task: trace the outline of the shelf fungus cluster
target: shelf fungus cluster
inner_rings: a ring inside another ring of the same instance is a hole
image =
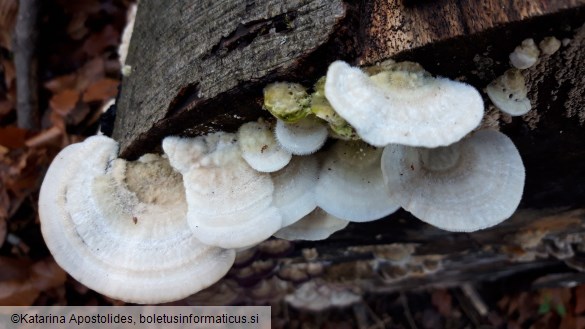
[[[162,142],[163,155],[148,154],[133,163],[119,158],[117,142],[103,136],[96,136],[65,148],[51,164],[41,189],[39,204],[42,232],[48,247],[59,264],[78,281],[99,292],[114,298],[137,303],[160,303],[183,298],[209,286],[225,275],[234,262],[236,252],[257,244],[271,237],[312,240],[325,239],[351,222],[364,222],[384,218],[401,207],[427,223],[451,231],[474,231],[495,225],[512,215],[520,201],[524,183],[524,169],[520,155],[509,138],[496,131],[473,131],[479,124],[484,111],[482,97],[472,86],[459,82],[432,76],[416,63],[396,63],[390,61],[362,70],[341,62],[331,64],[326,77],[319,79],[310,94],[301,84],[280,82],[265,87],[264,106],[277,120],[260,120],[243,124],[236,133],[218,132],[193,138],[167,137]]]
[[[522,71],[532,67],[538,62],[539,57],[552,55],[559,50],[561,46],[561,42],[554,37],[546,37],[540,42],[538,47],[533,39],[525,39],[514,50],[509,56],[511,68],[495,79],[486,87],[486,92],[489,98],[498,109],[512,116],[520,116],[529,112],[532,106],[528,96],[528,92],[524,75]]]
[[[319,164],[318,180],[314,192],[317,206],[331,216],[347,221],[360,222],[376,220],[387,216],[401,207],[420,219],[441,229],[468,232],[484,229],[497,224],[511,216],[518,206],[523,192],[525,175],[522,160],[512,141],[502,133],[495,131],[475,131],[484,115],[484,105],[480,93],[471,85],[441,77],[434,77],[417,63],[388,61],[362,69],[338,61],[331,64],[325,77],[318,80],[310,93],[300,84],[279,82],[265,87],[265,108],[277,118],[277,125],[294,125],[303,120],[321,124],[336,141],[328,144],[326,150],[316,153]],[[504,107],[511,103],[524,113],[530,108],[522,75],[512,71],[498,81],[497,87],[509,94],[496,100]],[[283,231],[295,232],[292,228]]]

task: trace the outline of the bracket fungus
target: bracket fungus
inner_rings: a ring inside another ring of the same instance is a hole
[[[522,41],[522,43],[518,46],[515,49],[509,56],[510,62],[515,68],[520,69],[526,69],[532,66],[537,62],[540,52],[533,39],[529,38]]]
[[[297,155],[306,155],[314,153],[322,147],[327,139],[328,135],[327,127],[315,118],[305,117],[294,123],[287,123],[281,120],[277,120],[275,131],[276,138],[281,147],[291,153]]]
[[[552,55],[558,51],[560,49],[561,45],[561,41],[556,38],[557,37],[551,36],[550,37],[546,37],[539,43],[539,47],[543,54],[548,56]]]
[[[345,228],[350,222],[331,215],[319,208],[317,208],[309,214],[291,225],[285,227],[275,233],[274,236],[281,239],[292,240],[308,240],[313,241],[326,239],[334,233]]]
[[[296,222],[308,214],[316,208],[314,188],[317,181],[318,164],[315,157],[294,157],[290,163],[283,169],[271,174],[274,185],[274,204],[279,210],[282,216],[282,227],[287,226]]]
[[[173,172],[165,158],[149,154],[133,164],[117,158],[118,146],[116,142],[104,136],[94,136],[81,143],[70,145],[59,153],[49,168],[40,190],[39,211],[43,236],[48,247],[58,264],[77,280],[90,288],[113,298],[136,303],[158,303],[180,299],[209,286],[224,276],[234,262],[235,252],[205,245],[195,238],[187,224],[184,194],[180,186],[180,175]]]
[[[448,145],[457,141],[477,127],[483,116],[483,101],[477,90],[469,85],[444,78],[433,78],[418,65],[396,63],[394,70],[384,70],[370,77],[360,69],[341,61],[336,61],[329,66],[325,86],[325,95],[337,113],[351,124],[363,140],[374,146],[383,146],[392,143],[414,146],[433,147]]]
[[[274,187],[270,174],[257,172],[248,165],[242,156],[234,134],[220,132],[196,138],[188,138],[168,137],[163,140],[163,149],[168,156],[172,166],[182,174],[188,208],[187,217],[190,226],[196,237],[204,243],[225,248],[242,248],[256,244],[268,238],[281,227],[281,216],[278,210],[273,204],[273,195]]]
[[[518,116],[526,114],[531,109],[531,105],[530,101],[527,97],[527,89],[524,76],[519,69],[509,69],[504,74],[493,81],[486,87],[486,91],[490,99],[494,104],[500,110],[513,116]]]
[[[261,172],[274,172],[279,170],[286,166],[291,160],[292,154],[288,151],[280,147],[269,124],[263,120],[255,122],[249,122],[242,125],[238,130],[237,136],[242,155],[246,162],[254,169]]]
[[[470,232],[490,227],[499,223],[511,216],[518,206],[523,192],[525,173],[521,157],[513,143],[506,135],[496,131],[485,130],[479,131],[457,143],[446,147],[432,149],[411,147],[400,145],[388,145],[384,150],[382,158],[382,170],[390,195],[399,201],[400,205],[419,219],[444,230],[460,232]]]
[[[382,149],[372,147],[361,141],[340,141],[336,142],[324,156],[319,173],[319,179],[315,189],[317,205],[331,215],[350,221],[361,222],[370,221],[382,218],[396,211],[400,206],[396,203],[391,201],[384,185],[380,165]]]

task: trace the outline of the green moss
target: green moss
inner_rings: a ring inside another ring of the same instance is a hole
[[[310,98],[306,90],[302,85],[294,83],[278,82],[268,85],[264,90],[264,108],[270,112],[275,117],[288,123],[293,123],[307,116],[310,112]]]
[[[336,113],[326,98],[324,93],[325,77],[321,77],[316,83],[314,87],[314,92],[311,96],[311,102],[310,109],[313,114],[319,118],[327,122],[331,131],[332,137],[347,140],[352,140],[359,139],[354,129],[340,116]]]

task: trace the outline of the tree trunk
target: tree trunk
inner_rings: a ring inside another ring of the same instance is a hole
[[[376,222],[352,225],[325,241],[297,243],[295,253],[286,257],[294,263],[319,262],[326,265],[322,276],[330,281],[350,281],[363,288],[378,291],[436,283],[446,284],[490,278],[544,266],[568,265],[572,269],[585,270],[585,126],[585,0],[498,1],[494,0],[417,1],[386,0],[342,1],[338,0],[186,1],[141,1],[127,61],[133,72],[123,80],[113,138],[121,143],[121,156],[131,159],[158,148],[163,137],[171,134],[196,135],[217,129],[232,130],[241,124],[264,114],[260,108],[262,88],[268,83],[280,80],[297,81],[310,85],[325,73],[330,61],[341,59],[360,65],[369,65],[388,58],[420,62],[430,73],[468,82],[481,90],[491,81],[509,68],[508,56],[525,38],[533,38],[537,43],[545,37],[554,36],[563,42],[561,49],[552,55],[542,56],[537,64],[525,71],[533,110],[525,116],[512,118],[497,111],[485,96],[487,107],[483,125],[498,128],[512,138],[523,158],[527,177],[521,209],[510,219],[494,228],[470,234],[445,232],[422,223],[403,211]],[[306,256],[315,251],[318,258]]]

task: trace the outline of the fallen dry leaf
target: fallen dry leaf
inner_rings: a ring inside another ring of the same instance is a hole
[[[5,83],[8,89],[12,86],[13,86],[16,76],[15,68],[13,62],[5,59],[2,59],[1,63],[3,68],[4,74]]]
[[[571,314],[567,314],[566,316],[562,317],[561,322],[558,328],[561,329],[575,329],[576,327],[576,318]]]
[[[450,317],[452,314],[452,298],[450,294],[447,290],[441,289],[436,289],[432,294],[432,303],[437,309],[442,316],[446,317]]]
[[[9,258],[0,256],[0,268],[3,268],[0,272],[0,305],[13,305],[17,306],[26,305],[31,305],[41,292],[54,287],[64,284],[66,279],[66,275],[52,259],[48,260],[42,260],[35,263],[28,261]]]
[[[72,74],[62,75],[54,78],[44,83],[44,87],[51,91],[51,92],[55,94],[60,92],[66,89],[76,89],[77,79],[77,74],[71,73]]]
[[[52,259],[47,259],[36,262],[32,267],[32,271],[31,280],[33,284],[38,290],[42,291],[64,284],[66,280],[67,276],[64,270],[56,264],[56,262]]]
[[[76,89],[80,91],[86,90],[93,82],[100,79],[104,77],[105,71],[105,67],[104,60],[100,57],[96,57],[91,60],[87,62],[78,70],[77,81]]]
[[[117,93],[117,88],[119,84],[119,81],[113,79],[105,78],[100,80],[99,80],[89,86],[87,90],[84,92],[82,100],[85,102],[97,101],[101,101],[115,97]]]
[[[93,34],[88,38],[87,38],[83,45],[84,51],[91,57],[101,54],[108,46],[117,47],[119,43],[120,34],[112,25],[108,25],[99,32]]]
[[[58,114],[64,117],[72,110],[73,110],[79,99],[79,91],[71,89],[66,89],[54,95],[53,96],[50,101],[50,106],[53,111]]]
[[[53,126],[51,128],[42,131],[36,135],[30,138],[25,141],[25,145],[30,148],[43,146],[51,142],[58,137],[62,135],[63,131],[59,127]]]
[[[0,127],[0,144],[8,148],[12,148],[13,149],[23,147],[27,134],[27,130],[19,128],[15,126],[7,126],[5,127]]]
[[[67,34],[74,40],[81,40],[87,35],[89,31],[85,25],[87,18],[87,14],[82,12],[78,12],[73,14],[73,16],[69,23],[67,27]]]
[[[0,101],[0,119],[10,112],[14,109],[14,105],[12,101],[7,100],[4,100]]]

